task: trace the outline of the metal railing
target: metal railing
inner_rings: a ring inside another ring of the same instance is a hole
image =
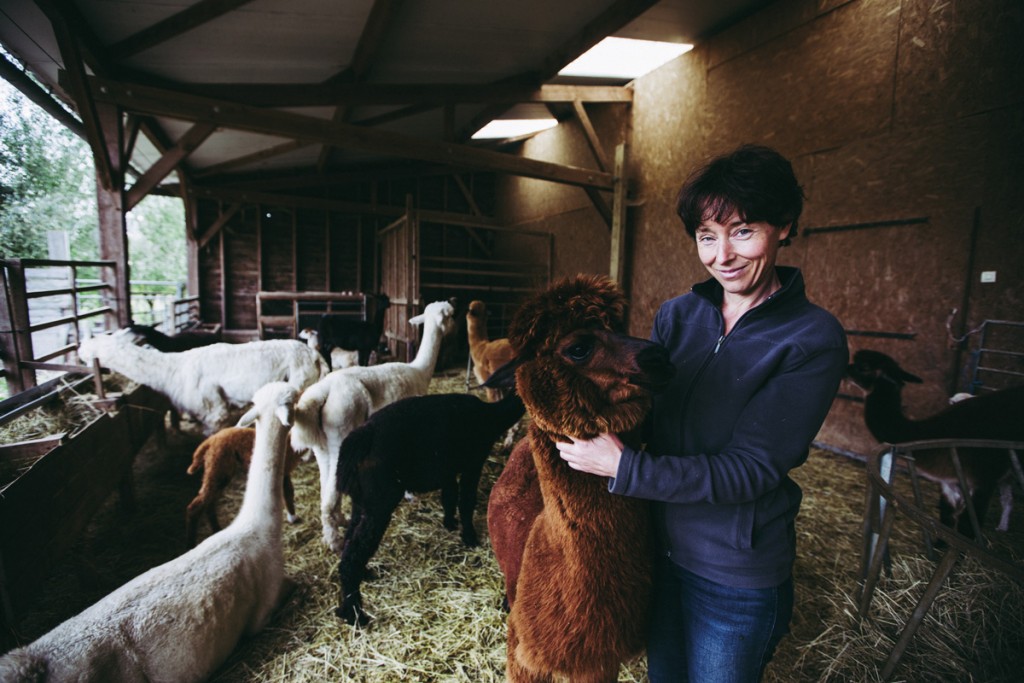
[[[78,261],[40,259],[0,259],[0,357],[3,367],[0,378],[6,382],[8,393],[12,395],[36,386],[41,371],[47,378],[67,372],[80,372],[84,370],[73,355],[82,339],[87,335],[116,327],[119,319],[118,303],[114,294],[118,266],[114,260]],[[169,334],[199,322],[197,296],[185,297],[184,284],[158,281],[130,282],[129,313],[137,310],[139,323],[159,325]]]

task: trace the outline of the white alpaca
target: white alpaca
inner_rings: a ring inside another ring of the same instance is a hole
[[[298,392],[290,384],[275,382],[262,388],[252,397],[254,405],[238,424],[256,423],[255,445],[242,505],[234,522],[190,551],[139,576],[33,642],[0,658],[0,680],[7,682],[148,681],[187,682],[205,680],[226,660],[242,636],[260,632],[281,600],[285,583],[282,544],[282,492],[287,434]]]
[[[220,343],[175,353],[167,353],[135,345],[133,336],[126,329],[82,341],[77,354],[86,364],[97,358],[102,365],[165,394],[179,412],[186,413],[203,423],[205,433],[209,435],[227,426],[248,403],[257,389],[270,382],[286,381],[300,392],[330,371],[318,352],[297,340],[273,340],[234,344]]]
[[[426,394],[435,368],[443,336],[453,329],[454,308],[449,302],[439,301],[427,305],[423,314],[409,319],[409,324],[423,324],[423,338],[416,356],[410,363],[394,362],[371,366],[350,367],[332,372],[304,392],[296,405],[295,425],[292,430],[291,442],[296,451],[312,449],[318,463],[321,489],[321,513],[324,542],[336,552],[341,550],[341,538],[337,528],[343,525],[340,509],[340,497],[336,489],[336,475],[339,449],[346,436],[380,408],[406,397]]]

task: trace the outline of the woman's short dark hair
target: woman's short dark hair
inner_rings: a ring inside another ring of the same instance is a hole
[[[789,161],[772,148],[755,145],[743,145],[734,151],[716,158],[690,176],[681,189],[676,202],[676,211],[682,220],[688,234],[693,238],[700,225],[708,220],[723,222],[734,210],[746,223],[765,222],[777,227],[791,226],[788,237],[780,242],[785,247],[797,233],[798,220],[802,211],[804,195]]]

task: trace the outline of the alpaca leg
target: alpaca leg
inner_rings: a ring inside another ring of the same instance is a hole
[[[213,534],[221,529],[216,513],[216,503],[220,495],[222,488],[226,486],[226,482],[214,481],[214,477],[207,471],[199,492],[187,508],[186,515],[186,539],[187,547],[191,548],[196,545],[198,530],[196,520],[201,515],[205,515]]]
[[[942,524],[950,528],[956,528],[958,519],[964,507],[963,497],[958,486],[954,486],[943,484],[941,487],[941,495],[939,501],[939,517]]]
[[[290,475],[285,473],[283,483],[283,493],[287,515],[288,523],[297,524],[300,520],[295,511],[294,488]]]
[[[320,474],[321,498],[321,516],[323,543],[337,553],[341,553],[342,541],[338,533],[339,521],[337,512],[340,507],[340,497],[335,488],[335,478],[336,458],[331,458],[317,450],[315,454]]]
[[[231,411],[230,404],[222,389],[218,387],[212,399],[207,402],[205,413],[200,418],[204,426],[206,435],[211,435],[217,432],[230,421]]]
[[[347,548],[355,531],[362,522],[364,515],[364,510],[360,507],[353,506],[351,517],[343,538],[342,547],[342,553],[344,553],[344,549]]]
[[[187,506],[186,515],[186,547],[191,548],[196,545],[197,533],[197,528],[196,519],[205,509],[204,501],[200,495],[197,495],[195,499]]]
[[[996,529],[999,531],[1007,531],[1010,517],[1013,507],[1013,491],[1011,481],[1007,480],[999,484],[1001,511],[1000,521]]]
[[[465,545],[469,547],[475,547],[480,544],[474,525],[474,513],[477,502],[477,493],[482,467],[482,466],[463,473],[459,482],[459,514],[461,518],[461,536]]]
[[[216,500],[211,500],[205,509],[207,520],[213,533],[219,532],[221,528],[216,512]]]
[[[365,576],[367,563],[377,550],[390,522],[391,517],[401,498],[401,491],[396,495],[390,496],[386,499],[374,499],[371,507],[359,506],[361,510],[357,526],[351,534],[346,533],[347,539],[339,563],[340,602],[335,614],[350,624],[366,625],[371,618],[363,611],[360,586]],[[353,510],[358,506],[353,500]]]
[[[575,672],[571,677],[572,683],[615,683],[618,679],[618,672],[619,666],[617,665],[611,668],[607,667],[581,672]]]
[[[983,528],[986,515],[995,487],[994,485],[980,486],[976,489],[971,498],[971,502],[974,508],[977,518],[979,527]],[[969,538],[974,538],[975,534],[971,521],[970,516],[965,510],[960,516],[958,527],[958,531]]]
[[[456,510],[458,498],[458,486],[454,474],[450,478],[446,478],[443,483],[441,489],[441,494],[442,506],[444,515],[443,522],[445,529],[454,530],[458,528],[458,522],[456,516]]]
[[[506,680],[510,683],[555,683],[552,675],[532,671],[524,666],[518,657],[519,641],[514,627],[510,622],[508,626],[507,649]]]

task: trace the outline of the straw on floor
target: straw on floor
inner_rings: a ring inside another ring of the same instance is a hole
[[[502,610],[502,579],[486,538],[485,498],[509,453],[497,444],[485,468],[476,521],[483,545],[475,549],[463,548],[457,533],[443,529],[438,494],[427,494],[401,504],[370,567],[376,576],[363,586],[365,606],[374,619],[366,629],[352,628],[332,614],[337,601],[337,559],[321,544],[318,517],[319,488],[316,464],[301,464],[293,475],[300,525],[286,525],[284,541],[288,574],[297,585],[288,603],[264,632],[243,642],[213,680],[219,683],[325,681],[504,681],[505,614]],[[874,681],[903,624],[912,611],[934,565],[924,557],[918,530],[898,522],[893,542],[894,575],[879,586],[869,620],[857,620],[857,598],[865,476],[862,463],[814,449],[808,462],[793,474],[806,493],[798,523],[797,600],[791,635],[783,641],[765,676],[770,683],[813,681]],[[187,422],[185,433],[170,433],[163,449],[152,440],[135,461],[138,512],[126,517],[112,501],[94,520],[65,563],[54,571],[31,614],[19,624],[19,636],[32,639],[147,568],[168,560],[184,549],[184,510],[200,482],[184,473],[201,434]],[[1012,681],[1024,670],[1024,590],[998,573],[969,562],[959,566],[942,590],[896,672],[896,681]],[[464,371],[450,370],[436,374],[431,393],[466,392]],[[226,523],[240,502],[244,478],[238,477],[219,506],[221,520]],[[1024,515],[1017,510],[1003,544],[1024,549]],[[643,659],[622,667],[619,681],[646,681]]]

